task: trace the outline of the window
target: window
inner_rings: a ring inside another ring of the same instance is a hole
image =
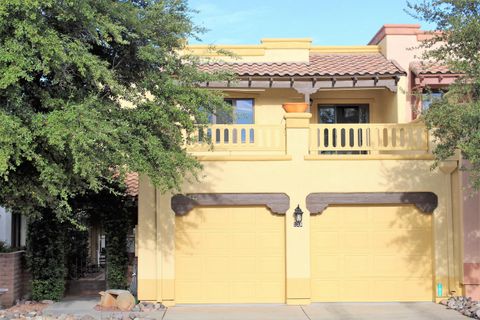
[[[433,102],[439,100],[443,97],[444,93],[445,92],[437,90],[435,91],[424,91],[424,93],[422,95],[422,110],[427,110]]]
[[[225,102],[232,106],[232,110],[218,112],[216,115],[212,115],[210,123],[215,124],[254,124],[254,99],[225,99]]]

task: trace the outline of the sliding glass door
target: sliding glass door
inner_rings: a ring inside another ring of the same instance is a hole
[[[328,124],[343,123],[369,123],[369,118],[368,105],[318,105],[318,121],[320,124],[324,123]]]
[[[323,124],[349,124],[369,123],[369,105],[318,105],[318,123]],[[359,139],[359,145],[363,145],[364,138],[361,130],[359,130],[356,137],[352,128],[351,130],[337,132],[336,130],[328,131],[330,130],[325,130],[324,138],[322,142],[326,147],[330,142],[335,147],[338,145],[344,145],[346,140],[346,134],[349,138],[348,141],[354,141],[355,137]],[[366,151],[323,151],[322,154],[358,154],[363,153]],[[329,134],[334,135],[330,141],[329,139]]]

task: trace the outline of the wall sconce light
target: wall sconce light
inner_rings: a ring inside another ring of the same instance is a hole
[[[294,223],[294,227],[302,227],[302,218],[303,212],[299,206],[298,204],[297,207],[294,211],[294,217],[295,221]]]

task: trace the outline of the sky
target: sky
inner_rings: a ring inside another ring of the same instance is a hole
[[[422,29],[432,29],[433,26],[421,22],[410,16],[403,10],[407,8],[406,0],[189,0],[190,7],[199,11],[193,15],[194,23],[209,30],[201,36],[201,41],[190,39],[189,44],[259,44],[261,38],[312,38],[315,45],[366,45],[383,24],[418,23],[422,25]]]

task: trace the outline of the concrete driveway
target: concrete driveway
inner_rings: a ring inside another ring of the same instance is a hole
[[[452,310],[447,310],[444,306],[428,302],[423,303],[317,303],[306,306],[263,305],[179,305],[174,307],[168,308],[163,316],[163,320],[348,320],[352,319],[379,320],[432,320],[436,319],[447,320],[463,320],[470,319]]]

